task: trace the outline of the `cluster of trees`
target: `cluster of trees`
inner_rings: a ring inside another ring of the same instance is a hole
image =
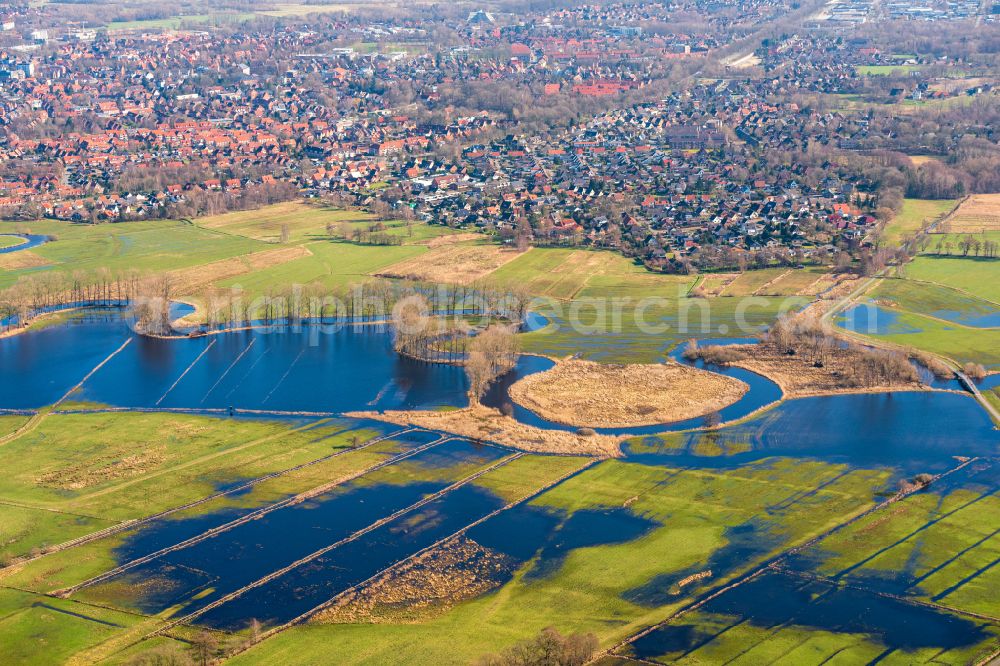
[[[450,322],[444,318],[423,315],[420,311],[409,308],[398,308],[394,314],[394,348],[397,353],[428,362],[459,363],[464,362],[466,342],[471,329],[464,321]]]
[[[478,660],[478,666],[582,666],[592,660],[600,646],[595,635],[591,633],[578,633],[564,635],[554,628],[550,627],[543,630],[534,638],[520,643],[498,654],[487,655]]]
[[[847,352],[848,364],[842,371],[845,385],[856,387],[871,387],[918,382],[920,377],[906,355],[901,352],[871,348],[847,342],[835,336],[829,325],[814,317],[798,315],[785,315],[777,320],[764,336],[764,342],[772,345],[781,353],[798,356],[818,367],[825,367],[834,356]]]
[[[290,182],[277,181],[272,183],[249,184],[239,189],[227,191],[204,190],[198,187],[194,187],[184,192],[181,200],[168,203],[164,210],[165,216],[171,218],[189,218],[207,215],[214,215],[232,211],[256,209],[269,204],[293,200],[299,197],[298,188]]]
[[[5,330],[27,326],[33,317],[46,311],[65,306],[89,307],[94,306],[129,307],[136,332],[152,335],[165,335],[171,332],[169,311],[172,294],[172,287],[169,274],[143,274],[135,270],[112,272],[104,267],[90,272],[78,271],[71,273],[51,271],[36,275],[22,276],[14,285],[0,292],[0,319]]]
[[[470,385],[469,392],[471,401],[476,404],[481,398],[494,380],[515,367],[520,351],[520,345],[515,333],[515,328],[511,325],[494,324],[484,330],[469,341],[465,364],[465,369]]]

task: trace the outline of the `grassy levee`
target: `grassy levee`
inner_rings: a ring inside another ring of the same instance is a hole
[[[496,591],[430,616],[420,623],[312,624],[291,628],[235,659],[235,663],[279,662],[311,663],[333,648],[346,663],[415,663],[468,662],[536,634],[541,628],[553,625],[565,631],[594,631],[605,647],[659,620],[694,597],[707,584],[713,585],[744,572],[773,553],[817,535],[871,505],[873,492],[887,481],[886,472],[857,470],[816,462],[772,460],[726,471],[681,470],[616,461],[604,462],[568,480],[529,503],[532,509],[556,516],[557,527],[539,543],[535,556],[518,569],[511,580]],[[608,512],[648,521],[649,529],[625,539],[598,531],[578,545],[572,539],[573,521]],[[687,575],[711,568],[712,577],[671,592]]]
[[[374,431],[348,431],[349,422],[282,422],[244,419],[232,420],[171,414],[51,414],[34,429],[0,447],[0,462],[8,472],[0,481],[0,501],[11,507],[0,521],[5,538],[1,552],[8,558],[28,554],[119,522],[140,518],[212,494],[223,484],[254,477],[316,459],[336,449],[369,438]]]

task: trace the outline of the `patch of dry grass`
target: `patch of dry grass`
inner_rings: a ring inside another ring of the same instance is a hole
[[[739,277],[740,273],[715,273],[706,275],[698,287],[703,295],[707,297],[717,297],[734,281]]]
[[[590,435],[586,436],[560,430],[545,430],[523,424],[495,410],[479,405],[475,405],[464,409],[440,412],[416,411],[354,412],[346,416],[374,419],[402,425],[415,425],[431,429],[445,431],[468,438],[491,441],[509,447],[530,452],[595,456],[603,458],[620,456],[619,444],[625,436]]]
[[[487,276],[505,264],[517,258],[523,253],[514,249],[482,244],[466,245],[444,243],[433,247],[429,251],[418,256],[392,265],[378,272],[377,276],[439,283],[468,284]]]
[[[333,624],[418,622],[440,614],[462,601],[474,598],[498,587],[505,576],[511,574],[517,563],[508,556],[484,547],[464,536],[456,541],[424,554],[400,568],[384,574],[371,583],[343,597],[333,606],[318,614],[312,622]]]
[[[83,463],[45,473],[36,479],[38,485],[68,490],[78,490],[102,484],[109,481],[128,478],[142,475],[161,464],[165,459],[165,447],[161,446],[144,450],[118,458],[110,457],[94,458]]]
[[[739,400],[748,389],[747,384],[733,378],[675,363],[661,364],[611,365],[582,360],[562,361],[550,370],[528,376],[514,384],[509,391],[513,400],[549,420],[573,426],[622,428],[680,421],[714,412]]]
[[[304,246],[289,246],[252,253],[241,257],[235,257],[171,272],[170,277],[174,292],[180,295],[195,294],[217,282],[282,264],[311,255],[310,250]]]
[[[968,197],[947,220],[944,226],[947,231],[954,233],[978,233],[984,231],[1000,231],[1000,194],[978,194]]]
[[[15,252],[0,254],[0,269],[5,270],[16,270],[32,268],[51,265],[51,262],[30,250],[20,250]]]

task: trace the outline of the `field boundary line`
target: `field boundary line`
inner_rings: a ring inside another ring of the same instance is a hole
[[[794,269],[788,269],[771,279],[761,285],[751,293],[751,296],[765,296],[761,292],[762,290],[788,275],[792,273]]]
[[[668,617],[629,636],[603,651],[598,652],[588,663],[593,663],[605,656],[621,656],[614,653],[638,640],[668,625],[677,619],[702,607],[707,603],[728,591],[751,581],[768,572],[781,571],[781,564],[790,557],[861,520],[866,517],[927,488],[934,483],[982,459],[977,456],[963,461],[958,465],[934,476],[926,484],[907,490],[900,491],[873,506],[818,534],[797,545],[789,547],[766,560],[756,569],[733,579],[722,587],[710,592],[705,596],[672,613]]]
[[[386,567],[364,580],[344,590],[328,600],[285,623],[263,632],[255,639],[236,648],[234,652],[227,654],[227,658],[234,656],[295,625],[305,621],[334,604],[340,599],[411,561],[460,537],[468,531],[507,510],[532,499],[540,495],[573,476],[579,474],[603,460],[591,457],[587,462],[521,497],[493,511],[449,535]]]
[[[49,412],[41,411],[35,413],[22,425],[12,432],[0,437],[0,446],[15,440],[28,433],[35,430]]]
[[[400,461],[456,438],[442,437],[437,440],[417,447],[377,463],[359,471],[346,474],[339,478],[303,492],[256,509],[227,523],[213,528],[177,543],[133,560],[78,584],[55,591],[53,595],[63,598],[67,598],[79,590],[101,582],[154,559],[190,546],[225,532],[277,510],[305,501],[364,475]]]
[[[189,372],[204,356],[216,343],[218,339],[212,339],[206,347],[202,351],[181,374],[155,403],[158,407],[162,402],[170,393],[183,379]]]
[[[239,589],[234,591],[187,615],[170,622],[167,627],[145,637],[148,639],[169,629],[189,622],[241,596],[247,592],[262,586],[305,564],[310,562],[385,525],[402,516],[419,509],[459,488],[472,482],[484,475],[508,464],[524,456],[527,452],[518,452],[507,456],[480,470],[406,507],[402,508],[335,542],[303,557]]]
[[[1000,624],[1000,618],[993,616],[957,608],[942,604],[925,601],[918,598],[873,590],[861,585],[848,582],[833,580],[828,577],[807,572],[790,569],[782,565],[776,565],[775,570],[781,573],[805,580],[813,581],[827,584],[837,587],[843,587],[894,600],[907,604],[929,608],[935,610],[948,612]]]
[[[72,387],[58,400],[53,404],[53,408],[57,407],[65,401],[75,392],[80,389],[83,385],[88,380],[106,364],[113,359],[116,355],[122,351],[133,341],[135,336],[129,336],[122,345],[115,350],[83,377],[77,384]]]
[[[95,541],[119,532],[135,528],[174,513],[192,508],[227,495],[243,491],[265,481],[285,475],[373,445],[382,441],[416,430],[411,427],[367,440],[358,446],[344,448],[333,453],[295,466],[263,475],[249,480],[242,484],[141,518],[126,520],[98,531],[87,534],[51,547],[33,557],[19,558],[12,561],[6,566],[22,565],[50,554]],[[57,509],[48,509],[41,507],[29,507],[25,507],[65,513]],[[7,567],[0,567],[1,572]],[[0,503],[6,502],[0,499]]]

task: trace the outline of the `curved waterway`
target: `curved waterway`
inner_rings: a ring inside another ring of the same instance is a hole
[[[742,368],[707,365],[702,361],[690,362],[682,359],[683,348],[679,346],[669,354],[676,361],[738,379],[748,385],[749,389],[740,400],[716,412],[702,416],[669,423],[620,428],[595,428],[596,433],[611,435],[631,434],[640,435],[700,428],[738,420],[782,398],[781,388],[770,379]],[[548,420],[511,400],[509,394],[510,387],[525,376],[549,369],[554,366],[554,362],[544,357],[522,356],[514,370],[502,377],[492,385],[481,401],[486,406],[498,408],[508,405],[515,419],[525,424],[545,429],[576,431],[577,427]],[[706,344],[731,344],[751,342],[756,340],[733,339],[729,340],[706,340]]]
[[[44,235],[26,234],[0,234],[0,237],[14,237],[22,239],[23,242],[10,246],[0,248],[0,254],[9,253],[29,249],[43,244],[49,241],[49,237]]]

